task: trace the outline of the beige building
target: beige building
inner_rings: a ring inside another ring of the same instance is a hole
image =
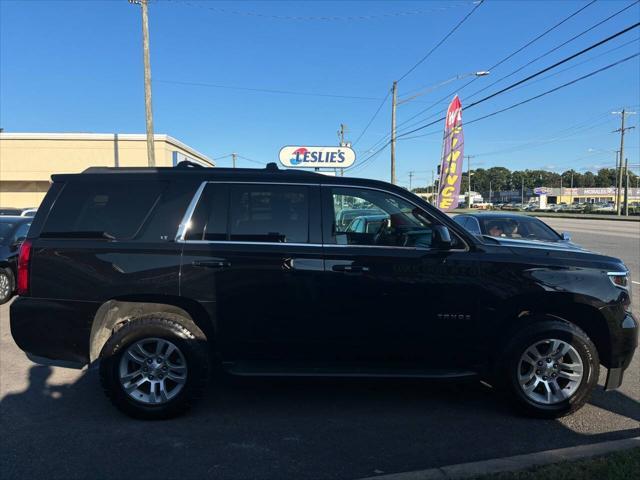
[[[80,172],[91,166],[130,167],[147,165],[146,136],[142,134],[43,133],[8,133],[0,132],[0,207],[37,207],[47,192],[52,174]],[[215,166],[214,162],[208,157],[168,135],[158,134],[154,138],[156,165],[160,167],[174,166],[181,161],[187,160],[210,167]]]

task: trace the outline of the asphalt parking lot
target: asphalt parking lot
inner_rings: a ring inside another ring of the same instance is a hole
[[[118,478],[331,479],[346,479],[427,468],[630,437],[640,435],[640,355],[636,355],[620,390],[613,392],[596,391],[590,403],[574,415],[554,422],[517,417],[501,397],[478,383],[461,384],[402,381],[219,379],[210,388],[207,396],[188,416],[164,422],[133,421],[117,412],[102,395],[95,370],[76,371],[33,365],[14,344],[8,326],[8,306],[0,307],[0,472],[3,478]],[[622,258],[632,270],[635,315],[640,318],[640,223],[597,220],[543,219],[556,229],[572,233],[575,242],[591,249]]]

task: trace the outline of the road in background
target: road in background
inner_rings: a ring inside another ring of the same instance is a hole
[[[570,233],[574,242],[582,246],[594,251],[621,258],[631,271],[631,277],[633,281],[640,282],[640,222],[632,221],[597,220],[561,218],[540,217],[540,219],[559,232],[566,232]]]
[[[10,337],[7,306],[0,307],[0,470],[4,478],[154,478],[287,479],[348,479],[508,456],[640,435],[640,357],[636,355],[620,390],[606,393],[600,389],[595,392],[590,403],[574,415],[557,421],[534,420],[515,415],[501,396],[477,383],[465,384],[435,383],[420,381],[324,380],[216,379],[204,400],[187,416],[164,422],[134,421],[118,413],[102,395],[95,370],[77,371],[33,365],[19,350]],[[571,232],[576,243],[597,251],[622,258],[638,280],[640,249],[639,224],[599,220],[543,219],[558,230]],[[634,314],[639,318],[640,287],[634,284]]]

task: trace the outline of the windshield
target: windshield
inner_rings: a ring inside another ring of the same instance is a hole
[[[479,219],[481,229],[483,234],[498,238],[503,238],[529,240],[535,240],[551,242],[557,242],[562,239],[558,234],[543,222],[535,218],[525,217],[510,217],[506,218],[495,218]]]

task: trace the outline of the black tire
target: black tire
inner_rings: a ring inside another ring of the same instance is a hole
[[[191,407],[193,403],[203,395],[209,377],[210,360],[206,337],[198,327],[190,320],[177,315],[167,314],[149,314],[128,321],[115,331],[103,347],[100,358],[100,377],[102,386],[107,396],[116,407],[129,416],[142,419],[164,419],[174,417],[183,413]],[[129,347],[146,338],[167,340],[173,344],[181,353],[186,364],[186,380],[177,395],[164,403],[156,404],[144,403],[133,398],[125,390],[120,381],[120,362]]]
[[[525,415],[540,418],[557,418],[571,414],[579,409],[586,403],[597,384],[599,375],[599,356],[596,348],[586,333],[574,324],[551,315],[542,315],[531,319],[531,323],[515,334],[508,343],[500,376],[501,382],[516,408]],[[557,339],[570,344],[580,357],[583,367],[582,378],[577,389],[567,398],[556,403],[548,404],[535,401],[526,395],[519,382],[520,364],[520,358],[529,347],[537,342],[548,339]]]
[[[0,305],[1,305],[9,301],[13,296],[15,289],[15,280],[13,274],[11,270],[7,268],[0,268]],[[6,284],[3,282],[5,282],[9,289],[2,288],[2,286]]]

